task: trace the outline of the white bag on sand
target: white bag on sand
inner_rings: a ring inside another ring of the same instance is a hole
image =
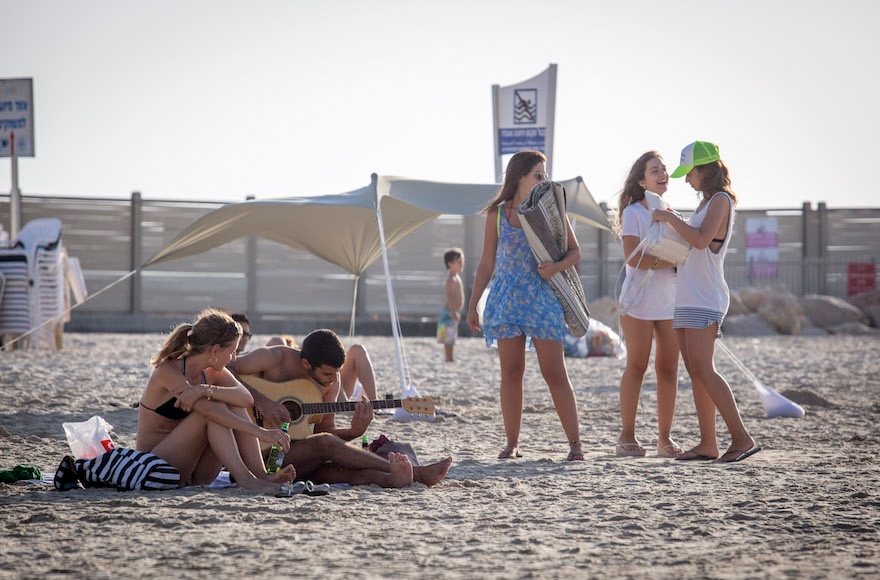
[[[424,415],[415,415],[402,408],[396,408],[391,418],[393,421],[415,421],[434,422],[436,418],[436,414]],[[419,397],[421,396],[412,383],[410,383],[401,395],[401,399],[405,399],[409,397]]]
[[[110,432],[113,427],[101,417],[96,415],[84,422],[66,422],[62,424],[73,455],[76,459],[92,459],[109,451],[115,447],[110,436]]]

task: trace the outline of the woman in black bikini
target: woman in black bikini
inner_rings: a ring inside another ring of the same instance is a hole
[[[252,423],[245,409],[253,404],[252,396],[225,367],[233,358],[243,330],[228,314],[214,309],[202,311],[193,324],[183,324],[174,329],[151,364],[155,367],[139,405],[137,449],[153,453],[179,469],[182,485],[207,484],[214,480],[222,467],[226,467],[240,486],[249,489],[274,489],[295,479],[293,466],[288,466],[275,474],[267,475],[258,441],[281,445],[285,451],[289,449],[289,436],[279,429],[265,429]]]

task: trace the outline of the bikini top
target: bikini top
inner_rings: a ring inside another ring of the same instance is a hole
[[[190,413],[175,406],[178,399],[173,397],[155,409],[151,409],[145,406],[142,401],[138,404],[146,409],[154,412],[163,417],[173,420],[181,420],[187,417]],[[186,357],[181,358],[181,369],[185,377],[185,363]],[[202,377],[203,383],[207,383],[204,371],[202,371]]]

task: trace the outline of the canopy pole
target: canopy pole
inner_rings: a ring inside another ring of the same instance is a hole
[[[402,346],[398,326],[397,312],[394,303],[393,292],[387,255],[387,249],[384,231],[382,214],[381,209],[381,200],[377,198],[377,208],[376,212],[378,224],[387,292],[389,303],[389,312],[391,319],[391,326],[395,344],[395,348],[400,379],[401,393],[405,392],[407,386],[406,383],[405,372],[402,355]]]
[[[358,288],[360,275],[355,275],[354,281],[353,298],[350,323],[349,337],[353,337],[355,332],[356,309],[357,305]]]

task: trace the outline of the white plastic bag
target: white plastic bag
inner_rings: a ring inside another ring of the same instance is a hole
[[[113,427],[101,417],[96,415],[84,422],[67,422],[62,424],[73,455],[76,459],[92,459],[114,448],[110,433]]]

